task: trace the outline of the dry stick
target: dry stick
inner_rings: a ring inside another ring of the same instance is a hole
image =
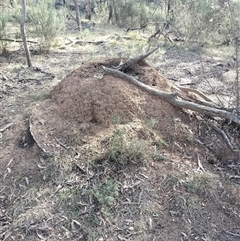
[[[204,95],[203,93],[197,90],[189,88],[185,88],[187,89],[186,91],[184,87],[183,89],[180,87],[181,88],[174,86],[173,87],[177,92],[182,99],[184,99],[184,96],[181,94],[187,92],[185,93],[192,92],[198,94],[200,96]],[[221,107],[217,105],[209,99],[211,101],[202,101],[198,99],[199,100],[195,100],[198,104],[203,105],[210,107],[212,107],[218,109],[222,109]],[[206,100],[208,99],[207,97],[205,98],[201,97]]]
[[[8,124],[2,128],[1,127],[0,132],[3,132],[13,125],[13,123],[10,123]]]
[[[0,41],[16,42],[21,42],[22,44],[23,40],[19,39],[14,39],[2,38],[4,39],[0,39]],[[32,43],[37,44],[38,42],[30,40],[27,40],[28,43]]]
[[[212,100],[210,99],[201,92],[201,91],[194,89],[186,87],[179,87],[178,85],[178,87],[181,91],[185,92],[189,93],[187,92],[191,92],[195,93],[201,97],[205,100],[209,102],[212,102]]]
[[[116,70],[120,71],[124,71],[126,69],[130,66],[142,60],[150,55],[154,52],[160,47],[163,45],[161,44],[158,45],[147,52],[148,53],[142,54],[141,55],[134,57],[136,58],[132,58],[128,60],[123,64],[119,65],[121,66],[116,67]]]
[[[228,137],[225,133],[224,131],[223,131],[215,125],[213,123],[209,122],[209,125],[212,126],[212,127],[215,131],[221,135],[222,135],[223,139],[225,140],[227,144],[230,148],[232,151],[236,151],[236,150],[232,144]]]
[[[200,62],[203,75],[203,77],[207,83],[211,88],[213,91],[213,87],[210,82],[207,78],[205,74],[205,72],[203,64],[202,57],[199,51]],[[216,96],[219,102],[223,107],[223,104],[219,97],[217,93],[216,92]]]
[[[236,179],[240,179],[240,176],[236,175],[233,175],[229,176],[230,179],[235,178]]]
[[[205,171],[201,163],[199,156],[199,155],[197,152],[197,157],[198,167],[197,171],[200,171],[205,172]]]
[[[240,237],[240,234],[233,233],[229,231],[225,231],[225,233],[229,234],[236,237]]]
[[[143,83],[138,81],[134,78],[120,71],[102,66],[105,72],[127,80],[131,83],[156,96],[157,96],[173,105],[174,106],[187,109],[194,111],[214,117],[219,117],[224,118],[228,120],[231,120],[237,124],[240,124],[240,120],[239,116],[235,113],[232,113],[225,110],[213,108],[214,107],[209,107],[202,105],[194,103],[188,101],[184,101],[177,99],[177,93],[169,93],[158,90],[148,86]]]

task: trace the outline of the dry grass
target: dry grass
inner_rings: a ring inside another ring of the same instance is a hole
[[[15,154],[14,161],[15,166],[2,164],[2,173],[9,172],[4,183],[0,183],[0,202],[1,206],[0,219],[0,239],[7,240],[128,240],[192,240],[236,240],[235,236],[224,234],[223,230],[229,230],[233,233],[238,234],[233,228],[238,227],[240,222],[239,211],[239,184],[233,182],[220,175],[223,171],[217,174],[211,173],[219,171],[204,161],[204,166],[208,171],[204,173],[196,173],[197,165],[190,149],[183,150],[181,145],[176,145],[175,130],[192,144],[193,135],[185,124],[177,120],[176,127],[166,140],[154,135],[151,129],[156,122],[152,119],[146,120],[139,132],[129,133],[137,135],[143,131],[147,139],[140,143],[138,139],[128,138],[126,132],[111,137],[108,151],[121,153],[125,166],[117,162],[112,162],[107,158],[90,157],[84,160],[82,156],[62,155],[58,158],[44,157],[39,150],[35,155],[29,157],[31,150],[26,149],[19,151],[14,143],[16,136],[9,137],[7,132],[3,132],[0,141],[3,150],[9,144]],[[78,33],[69,34],[68,38],[74,41],[85,41],[84,45],[74,44],[70,46],[64,46],[69,41],[63,38],[59,39],[58,45],[53,48],[49,55],[32,55],[34,66],[39,66],[47,72],[54,73],[56,78],[40,82],[28,81],[29,77],[36,79],[43,78],[41,74],[25,68],[25,60],[22,49],[11,55],[11,64],[7,64],[7,59],[1,57],[1,72],[10,79],[7,83],[1,79],[1,84],[9,94],[8,102],[4,106],[5,110],[4,121],[14,118],[14,128],[24,129],[23,123],[27,119],[18,114],[18,120],[13,113],[24,104],[25,109],[32,108],[32,105],[44,100],[53,87],[65,76],[84,62],[95,61],[104,57],[126,57],[133,56],[146,50],[146,37],[134,32],[126,33],[115,28],[110,31],[97,26],[94,30],[88,30]],[[142,162],[129,162],[129,152],[133,149],[135,157],[140,153]],[[164,50],[160,50],[149,58],[153,64],[157,58],[161,59],[160,53]],[[174,147],[179,153],[178,160],[171,153]],[[185,156],[189,157],[192,169],[187,166]],[[92,144],[90,154],[98,151]],[[88,41],[104,41],[97,45]],[[26,79],[26,82],[18,82],[19,79]],[[6,160],[7,153],[1,160]],[[14,100],[15,96],[19,97],[18,101]],[[108,142],[110,135],[106,134]],[[95,154],[99,157],[105,155]]]

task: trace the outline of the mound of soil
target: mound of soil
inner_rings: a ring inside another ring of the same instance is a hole
[[[99,62],[84,64],[64,78],[52,91],[49,98],[36,107],[32,112],[30,128],[35,140],[45,152],[56,154],[70,148],[75,148],[84,144],[92,137],[116,124],[126,124],[132,122],[138,121],[146,123],[155,120],[154,130],[165,139],[175,131],[175,120],[188,121],[188,116],[178,109],[157,97],[153,96],[145,91],[140,89],[127,81],[104,73],[102,65],[109,67],[116,66],[120,63],[116,58]],[[126,70],[127,74],[131,75],[148,85],[154,86],[154,88],[168,92],[170,92],[170,86],[167,81],[160,73],[143,61]]]

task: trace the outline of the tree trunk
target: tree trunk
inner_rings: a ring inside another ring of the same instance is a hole
[[[113,10],[115,17],[116,24],[119,24],[119,15],[118,14],[116,5],[115,0],[111,0],[113,1]]]
[[[81,30],[81,26],[80,15],[79,8],[77,0],[73,0],[75,5],[76,17],[77,26],[79,31]]]
[[[166,29],[169,29],[169,25],[173,23],[175,19],[174,13],[174,9],[173,2],[172,0],[168,0],[167,7],[167,22],[165,26]]]
[[[86,11],[85,15],[85,19],[91,20],[91,0],[85,0],[85,7]]]
[[[113,16],[113,9],[111,0],[109,0],[107,1],[108,11],[108,24],[109,24]]]
[[[27,43],[26,35],[25,31],[25,27],[26,11],[26,4],[25,0],[22,0],[22,11],[21,28],[21,33],[23,42],[26,55],[28,67],[32,67],[31,58]]]

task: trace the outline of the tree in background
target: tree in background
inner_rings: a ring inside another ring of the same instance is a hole
[[[81,29],[81,24],[80,17],[79,6],[77,0],[73,0],[75,6],[76,16],[77,27],[80,32]]]
[[[85,19],[91,20],[91,0],[85,0],[85,8],[86,10],[85,15]]]
[[[36,4],[35,0],[31,0],[31,9],[28,13],[29,19],[29,21],[33,30],[33,32],[37,37],[39,41],[40,45],[40,51],[47,52],[48,52],[50,48],[54,45],[56,40],[59,35],[59,34],[63,32],[65,28],[66,16],[65,10],[64,8],[57,10],[54,7],[54,0],[42,0],[37,3],[39,4]],[[63,13],[59,12],[63,10]]]
[[[25,31],[25,27],[26,11],[26,4],[25,0],[22,0],[22,11],[21,28],[21,33],[23,42],[26,55],[28,67],[32,67],[30,52],[28,48],[26,35]]]

